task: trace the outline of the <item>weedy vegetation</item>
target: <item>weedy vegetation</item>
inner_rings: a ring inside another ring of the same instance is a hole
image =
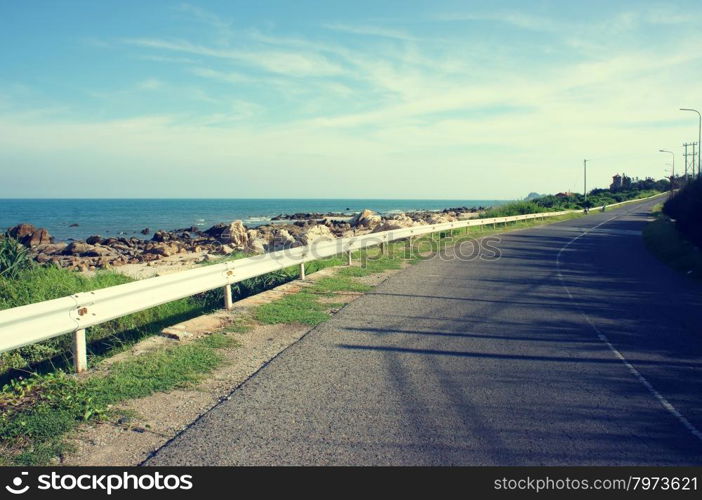
[[[702,253],[680,230],[674,221],[662,211],[664,205],[660,204],[653,208],[655,220],[646,225],[643,235],[646,246],[653,254],[666,264],[688,276],[697,279],[702,279]]]
[[[50,373],[12,381],[0,391],[0,438],[2,445],[2,460],[5,465],[38,465],[50,463],[71,449],[65,439],[65,435],[81,423],[104,418],[110,415],[113,405],[127,399],[143,397],[158,391],[165,391],[194,384],[221,364],[223,359],[219,349],[233,346],[235,341],[232,337],[220,334],[214,334],[184,345],[176,345],[140,355],[135,358],[114,363],[107,373],[95,373],[88,377],[75,377],[60,370]]]

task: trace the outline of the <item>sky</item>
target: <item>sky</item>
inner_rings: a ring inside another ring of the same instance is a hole
[[[672,158],[658,149],[674,150],[677,171],[684,169],[681,143],[697,140],[697,115],[678,108],[702,108],[702,5],[697,1],[638,2],[488,1],[197,1],[78,1],[0,0],[0,197],[343,198],[516,199],[533,192],[546,193],[583,189],[583,159],[588,159],[588,187],[606,187],[615,173],[662,178]]]

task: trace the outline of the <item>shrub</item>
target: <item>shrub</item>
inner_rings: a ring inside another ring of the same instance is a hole
[[[0,237],[0,277],[13,279],[17,277],[20,272],[32,266],[32,259],[27,249],[16,240],[8,236]]]
[[[503,217],[528,214],[533,213],[545,212],[549,210],[533,201],[518,201],[491,208],[482,214],[481,218]]]
[[[686,238],[697,246],[702,248],[702,178],[699,178],[694,181],[687,184],[674,195],[666,201],[663,207],[664,213],[676,221],[676,227]]]

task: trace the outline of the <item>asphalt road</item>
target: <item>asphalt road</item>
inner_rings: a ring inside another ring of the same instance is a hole
[[[415,465],[701,465],[702,457],[702,286],[664,266],[646,252],[640,232],[653,202],[648,201],[584,218],[501,235],[499,258],[471,260],[448,258],[427,260],[396,275],[288,348],[223,402],[155,454],[147,465],[278,465],[282,464]]]

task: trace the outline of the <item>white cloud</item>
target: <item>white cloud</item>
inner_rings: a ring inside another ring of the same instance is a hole
[[[148,48],[179,52],[209,57],[225,59],[256,67],[274,73],[296,76],[326,76],[339,74],[343,71],[341,67],[329,61],[326,57],[316,54],[307,54],[286,50],[248,50],[210,47],[181,40],[169,40],[141,38],[124,40],[130,44]]]
[[[474,22],[485,21],[508,24],[523,29],[535,31],[558,31],[562,29],[564,23],[545,16],[538,16],[518,11],[508,11],[505,10],[496,12],[459,12],[439,14],[434,18],[441,21],[470,21]]]
[[[421,39],[404,31],[377,26],[369,25],[355,25],[331,23],[329,24],[325,24],[324,27],[330,30],[358,35],[395,39],[407,41],[417,41]]]

